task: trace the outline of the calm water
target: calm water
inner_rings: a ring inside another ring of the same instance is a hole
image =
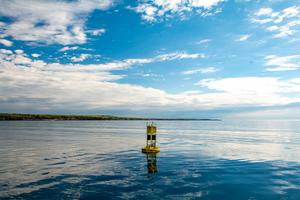
[[[213,199],[236,200],[273,199],[300,200],[300,121],[240,121],[232,122],[158,121],[158,137],[161,153],[154,155],[144,155],[140,151],[145,142],[145,121],[45,121],[37,122],[0,122],[0,199]]]

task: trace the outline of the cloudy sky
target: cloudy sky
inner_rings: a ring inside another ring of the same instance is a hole
[[[132,0],[49,1],[29,0],[0,0],[0,112],[45,113],[106,114],[163,117],[193,117],[256,116],[299,117],[300,109],[300,2],[295,0]]]

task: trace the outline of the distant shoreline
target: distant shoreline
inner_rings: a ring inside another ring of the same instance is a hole
[[[116,116],[108,115],[65,115],[43,114],[29,114],[9,113],[0,113],[0,121],[19,121],[17,120],[24,121],[34,121],[55,120],[59,121],[80,120],[142,120],[147,121],[151,120],[166,121],[222,121],[219,119],[215,119],[205,118],[201,119],[193,118],[151,118],[129,117]]]

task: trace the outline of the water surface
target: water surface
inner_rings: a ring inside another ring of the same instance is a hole
[[[220,122],[214,121],[158,121],[158,138],[161,151],[158,155],[143,155],[140,150],[145,144],[145,121],[140,121],[4,121],[0,122],[0,199],[227,199],[234,200],[275,199],[300,200],[300,121],[225,121]]]

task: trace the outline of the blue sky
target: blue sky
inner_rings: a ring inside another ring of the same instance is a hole
[[[0,112],[52,113],[107,114],[164,117],[228,117],[255,116],[293,118],[300,118],[294,111],[299,110],[300,94],[300,54],[299,50],[300,32],[300,5],[298,1],[268,0],[143,0],[131,1],[109,0],[77,1],[16,1],[0,0]]]

